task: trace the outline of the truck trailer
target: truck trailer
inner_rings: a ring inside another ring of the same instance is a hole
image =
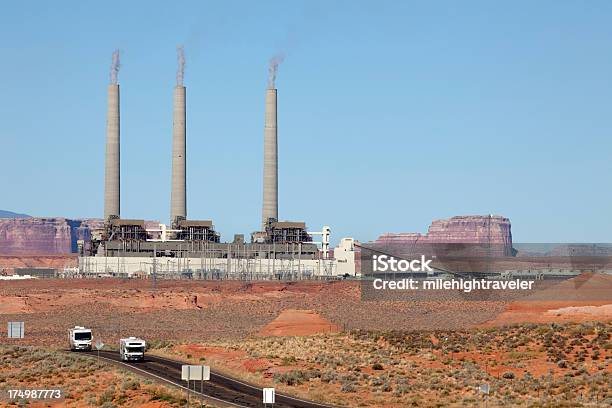
[[[130,338],[120,339],[120,355],[122,361],[140,361],[144,360],[144,354],[146,347],[146,343],[144,340],[134,337],[128,337]]]
[[[69,335],[70,351],[77,351],[81,350],[90,351],[92,350],[92,334],[91,330],[81,326],[76,326],[69,330]]]

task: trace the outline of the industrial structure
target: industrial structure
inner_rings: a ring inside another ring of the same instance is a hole
[[[149,225],[143,220],[120,219],[120,193],[119,86],[117,81],[118,55],[113,57],[113,67],[108,94],[104,228],[92,234],[90,245],[81,245],[81,248],[91,248],[88,252],[84,251],[79,259],[79,272],[86,275],[123,276],[181,277],[207,279],[304,279],[332,277],[339,273],[337,260],[330,257],[330,228],[326,226],[319,232],[308,232],[305,222],[280,221],[278,217],[278,166],[277,91],[272,81],[266,90],[265,103],[263,173],[262,230],[251,233],[250,242],[245,242],[243,235],[235,235],[232,242],[222,242],[211,220],[190,220],[187,215],[186,184],[186,88],[183,84],[184,57],[179,47],[179,69],[173,97],[172,170],[169,224]],[[354,275],[354,250],[351,239],[343,239],[341,273]],[[320,236],[320,241],[314,241],[313,236]],[[346,268],[353,264],[352,271]]]
[[[106,143],[105,174],[104,215],[105,219],[120,218],[120,95],[119,84],[115,83],[111,83],[108,87],[108,97]]]
[[[265,230],[269,223],[278,221],[278,157],[277,134],[277,89],[267,89],[266,93],[265,106],[264,148],[263,179],[263,197],[262,220],[262,229]]]
[[[172,152],[172,178],[171,201],[171,223],[174,227],[178,221],[185,220],[187,215],[186,200],[186,88],[181,85],[177,85],[174,90],[173,129]]]

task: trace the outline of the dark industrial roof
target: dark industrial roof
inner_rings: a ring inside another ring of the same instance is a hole
[[[177,224],[181,227],[196,227],[194,226],[203,227],[207,227],[212,228],[213,225],[211,220],[182,220]]]
[[[273,228],[294,228],[305,229],[306,227],[305,222],[298,222],[284,221],[282,222],[273,222],[272,225]]]
[[[115,218],[110,220],[111,225],[116,226],[133,226],[135,225],[140,226],[144,228],[145,226],[145,221],[143,220],[129,219],[119,219]]]

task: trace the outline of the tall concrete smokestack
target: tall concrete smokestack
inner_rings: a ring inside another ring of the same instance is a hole
[[[266,92],[265,113],[264,146],[264,163],[263,186],[263,200],[262,223],[264,231],[267,223],[270,218],[278,221],[278,158],[277,135],[277,90],[273,88],[269,88]]]
[[[173,129],[172,160],[172,177],[171,200],[171,223],[174,224],[181,219],[185,219],[187,215],[186,204],[186,89],[183,85],[184,61],[184,56],[182,47],[177,47],[178,59],[177,84],[174,90]]]
[[[284,54],[278,54],[271,58],[269,64],[268,87],[266,92],[265,115],[264,144],[264,159],[263,192],[262,229],[264,231],[269,218],[278,221],[278,159],[277,136],[277,90],[275,84],[279,64],[283,62],[284,58]]]
[[[187,214],[186,209],[186,88],[183,86],[176,86],[174,90],[173,129],[172,166],[171,214],[171,222],[175,223],[178,218],[185,218]]]
[[[105,174],[104,218],[107,220],[111,217],[120,217],[120,92],[117,80],[117,76],[119,68],[119,52],[117,49],[113,54],[113,62],[111,68],[111,82],[108,87],[108,97],[106,143]]]

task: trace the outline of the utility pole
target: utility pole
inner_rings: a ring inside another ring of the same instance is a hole
[[[154,243],[154,252],[153,256],[152,273],[152,283],[153,289],[156,289],[157,267],[156,247],[156,243]]]

